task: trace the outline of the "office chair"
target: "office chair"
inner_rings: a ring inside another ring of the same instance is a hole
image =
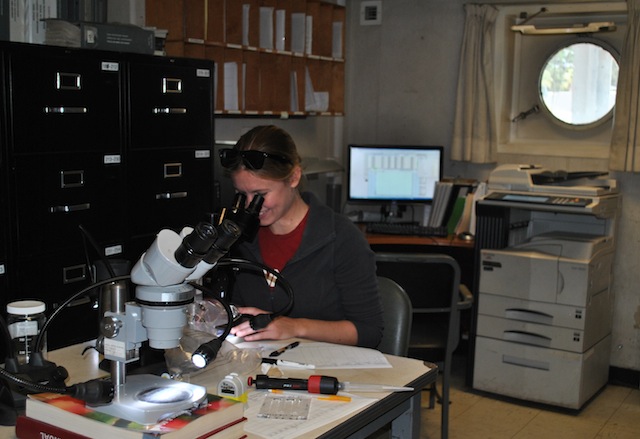
[[[377,349],[384,353],[399,356],[407,356],[408,352],[411,329],[412,317],[412,305],[409,297],[403,288],[396,282],[391,279],[384,277],[378,277],[378,288],[380,295],[383,309],[384,325],[383,337]]]
[[[460,283],[460,266],[451,256],[440,254],[402,253],[381,252],[376,254],[378,276],[392,279],[402,286],[411,299],[413,310],[413,320],[409,347],[411,352],[418,349],[426,352],[421,358],[436,364],[442,372],[442,393],[440,397],[435,382],[430,389],[430,408],[434,407],[437,398],[442,406],[441,438],[448,438],[449,400],[452,354],[458,345],[460,337],[460,315],[462,310],[472,307],[473,298],[468,288]]]

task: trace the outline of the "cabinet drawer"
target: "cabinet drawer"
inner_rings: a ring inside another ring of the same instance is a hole
[[[212,115],[214,66],[213,62],[202,60],[172,59],[153,57],[139,57],[130,65],[129,80],[131,131],[131,149],[149,149],[187,147],[212,147],[213,129],[213,120]]]
[[[205,218],[205,214],[213,212],[213,163],[209,150],[187,150],[175,151],[163,150],[145,152],[139,151],[133,152],[129,159],[128,189],[127,194],[130,214],[128,220],[134,237],[151,232],[155,234],[162,228],[172,228],[177,231],[187,224],[192,226]]]
[[[578,409],[607,382],[611,341],[612,337],[608,336],[583,354],[562,351],[518,344],[481,337],[477,337],[476,342],[473,381],[473,388],[525,400]]]
[[[530,345],[561,350],[571,352],[582,353],[608,333],[602,334],[597,339],[595,336],[587,338],[584,331],[573,329],[510,320],[492,316],[480,315],[478,319],[476,335],[526,345]]]
[[[610,328],[613,302],[613,293],[607,289],[593,296],[586,307],[580,307],[528,300],[491,294],[481,293],[478,302],[478,314],[483,315],[500,317],[514,321],[518,321],[583,330],[588,332],[594,328]]]
[[[33,298],[53,304],[60,304],[73,295],[91,284],[91,275],[83,249],[75,251],[69,250],[58,251],[45,256],[16,258],[15,273],[16,277],[15,288],[16,297]],[[89,256],[91,261],[99,258],[93,254]],[[52,310],[48,307],[47,314]],[[97,292],[93,293],[97,298]],[[33,281],[37,277],[37,282]]]
[[[65,248],[71,248],[81,252],[83,248],[80,228],[80,224],[99,242],[122,240],[126,219],[124,215],[124,184],[122,165],[103,165],[103,156],[99,154],[90,155],[60,155],[44,157],[17,157],[14,174],[15,185],[13,191],[15,195],[17,239],[17,252],[22,256],[49,253]]]
[[[121,63],[116,52],[106,56],[104,52],[83,51],[53,47],[26,46],[20,50],[12,51],[10,57],[10,96],[12,104],[13,148],[14,153],[120,150],[122,123]]]

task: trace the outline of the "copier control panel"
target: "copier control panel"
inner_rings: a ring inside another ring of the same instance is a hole
[[[490,200],[496,200],[508,202],[514,202],[531,203],[547,205],[557,205],[579,207],[585,207],[593,203],[593,199],[573,196],[562,196],[539,194],[521,194],[515,193],[493,192],[486,196],[485,199]]]

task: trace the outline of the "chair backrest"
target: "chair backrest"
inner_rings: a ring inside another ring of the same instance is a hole
[[[449,255],[439,254],[399,253],[376,253],[377,275],[393,279],[405,289],[412,303],[414,318],[412,322],[414,337],[410,339],[409,347],[432,349],[436,347],[441,357],[420,357],[438,365],[443,374],[442,389],[441,438],[446,439],[448,435],[449,403],[449,393],[452,355],[459,342],[460,334],[460,310],[471,307],[473,299],[467,287],[460,284],[460,268],[456,260]],[[430,391],[437,394],[437,389],[433,386]]]
[[[384,277],[378,277],[378,287],[383,308],[384,326],[383,336],[378,348],[381,352],[399,356],[406,356],[408,352],[412,318],[412,307],[410,299],[406,292],[398,283],[391,279]]]
[[[417,341],[417,344],[427,349],[439,349],[445,352],[445,356],[449,356],[457,346],[459,341],[460,310],[471,306],[466,298],[461,300],[460,269],[456,260],[448,255],[438,254],[381,252],[376,254],[378,276],[389,278],[400,284],[410,298],[414,314],[429,314],[423,320],[428,327],[422,328],[423,323],[419,323],[414,319],[414,332],[425,338]]]

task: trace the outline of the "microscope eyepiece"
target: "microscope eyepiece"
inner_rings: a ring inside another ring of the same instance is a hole
[[[204,258],[217,238],[218,235],[216,229],[212,224],[204,222],[200,222],[196,227],[189,235],[185,236],[181,244],[176,250],[174,254],[176,261],[182,266],[186,268],[193,268]]]

